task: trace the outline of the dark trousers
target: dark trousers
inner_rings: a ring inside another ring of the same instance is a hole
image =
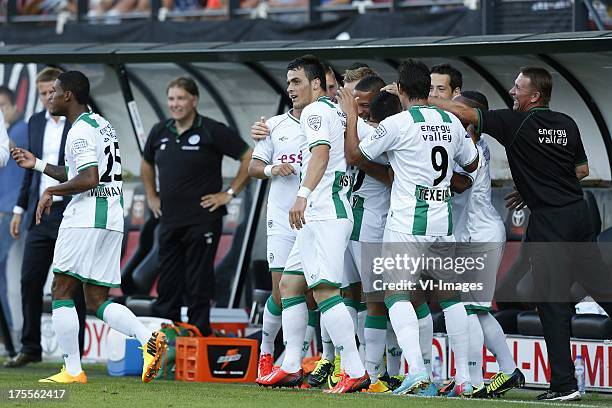
[[[153,313],[157,316],[170,319],[176,321],[180,321],[180,309],[183,304],[188,305],[188,313],[189,323],[197,326],[204,336],[211,334],[210,323],[210,303],[214,296],[215,281],[214,270],[214,260],[222,230],[222,220],[218,219],[207,223],[178,227],[171,227],[163,225],[163,219],[160,227],[159,252],[160,274],[157,287],[158,297],[153,306]]]
[[[570,286],[577,281],[612,317],[612,280],[610,272],[603,262],[597,245],[587,203],[583,200],[562,208],[548,208],[532,211],[527,232],[530,260],[533,270],[534,288],[536,292],[538,311],[543,327],[551,373],[550,389],[559,392],[577,389],[570,347],[570,321],[575,309],[570,300]]]
[[[22,345],[21,352],[38,356],[42,356],[41,337],[41,317],[43,309],[43,289],[53,258],[53,254],[64,206],[58,203],[52,205],[50,214],[43,217],[40,225],[33,225],[27,234],[23,258],[21,284],[23,324],[21,341]],[[79,285],[74,300],[79,319],[80,328],[79,333],[79,344],[82,355],[84,342],[86,309],[82,287]]]

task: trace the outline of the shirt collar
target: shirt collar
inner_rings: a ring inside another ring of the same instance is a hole
[[[46,110],[45,113],[45,117],[46,121],[48,121],[52,119],[52,116],[48,110]],[[60,116],[59,122],[56,123],[60,124],[58,123],[64,123],[66,119],[65,116]]]
[[[195,117],[191,127],[184,132],[183,133],[183,134],[193,129],[202,127],[203,122],[203,118],[200,114],[196,113],[196,117]],[[177,138],[180,137],[177,130],[175,121],[172,119],[170,119],[167,124],[167,127]]]

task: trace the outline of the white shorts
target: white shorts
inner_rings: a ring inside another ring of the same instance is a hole
[[[120,287],[121,280],[120,271],[120,263],[123,232],[93,228],[60,228],[55,246],[53,262],[53,272],[66,274],[74,277],[85,283],[109,287]]]
[[[343,279],[344,261],[344,256],[352,229],[353,225],[352,221],[347,219],[335,219],[333,220],[324,220],[310,221],[298,232],[296,240],[302,262],[305,278],[309,288],[314,287],[322,283],[333,286],[340,287]]]
[[[343,269],[342,288],[346,288],[355,284],[361,282],[361,271],[360,246],[360,242],[351,240],[348,243],[344,256],[344,267]]]
[[[465,277],[461,280],[469,283],[482,283],[483,291],[476,291],[462,292],[461,298],[468,311],[479,312],[490,312],[492,305],[492,301],[495,290],[497,273],[502,260],[505,244],[500,242],[498,247],[491,247],[490,243],[488,248],[478,248],[478,245],[461,246],[457,246],[456,251],[456,256],[468,257],[480,261],[483,268],[478,267],[465,272]]]
[[[296,239],[290,251],[288,256],[282,273],[290,275],[303,275],[304,273],[300,253]],[[299,236],[299,230],[298,233]]]
[[[382,255],[384,259],[401,260],[392,263],[393,267],[385,271],[383,280],[395,283],[402,281],[420,283],[418,282],[422,274],[432,279],[447,282],[454,282],[456,278],[454,269],[445,269],[442,260],[454,257],[454,250],[455,244],[453,235],[443,236],[414,235],[395,231],[385,228],[382,249]],[[407,258],[411,261],[404,262]]]
[[[295,236],[283,235],[269,235],[267,238],[267,248],[269,268],[270,272],[282,272],[287,262],[291,250],[295,242]]]

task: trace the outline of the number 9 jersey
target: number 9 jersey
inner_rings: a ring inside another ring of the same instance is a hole
[[[96,188],[73,196],[64,213],[60,228],[97,228],[123,232],[124,227],[122,185],[122,167],[118,140],[115,130],[108,121],[99,115],[93,113],[85,112],[78,117],[67,134],[65,160],[67,167],[68,180],[76,177],[78,173],[90,167],[97,166],[100,180]]]
[[[457,117],[437,108],[425,106],[412,106],[407,110],[384,119],[379,125],[375,134],[361,140],[359,147],[364,157],[371,160],[386,151],[395,174],[391,194],[391,204],[385,228],[405,234],[435,236],[452,236],[452,215],[450,183],[454,161],[464,168],[478,158],[478,151]]]

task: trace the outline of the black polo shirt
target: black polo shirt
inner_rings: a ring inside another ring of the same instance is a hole
[[[501,143],[506,149],[509,164],[513,179],[521,196],[530,209],[535,210],[544,207],[562,207],[583,199],[583,192],[575,173],[575,166],[588,163],[577,125],[572,118],[565,114],[552,111],[548,108],[534,108],[526,112],[520,112],[507,109],[482,112],[478,109],[479,119],[478,130],[493,137]]]
[[[222,190],[222,161],[224,154],[239,160],[249,147],[235,132],[224,125],[209,118],[197,115],[191,128],[179,135],[173,119],[158,123],[151,130],[143,152],[143,159],[156,167],[159,183],[159,191],[163,216],[161,220],[163,224],[174,227],[208,222],[221,217],[228,212],[224,206],[211,213],[200,206],[201,197],[207,194],[217,193]]]

